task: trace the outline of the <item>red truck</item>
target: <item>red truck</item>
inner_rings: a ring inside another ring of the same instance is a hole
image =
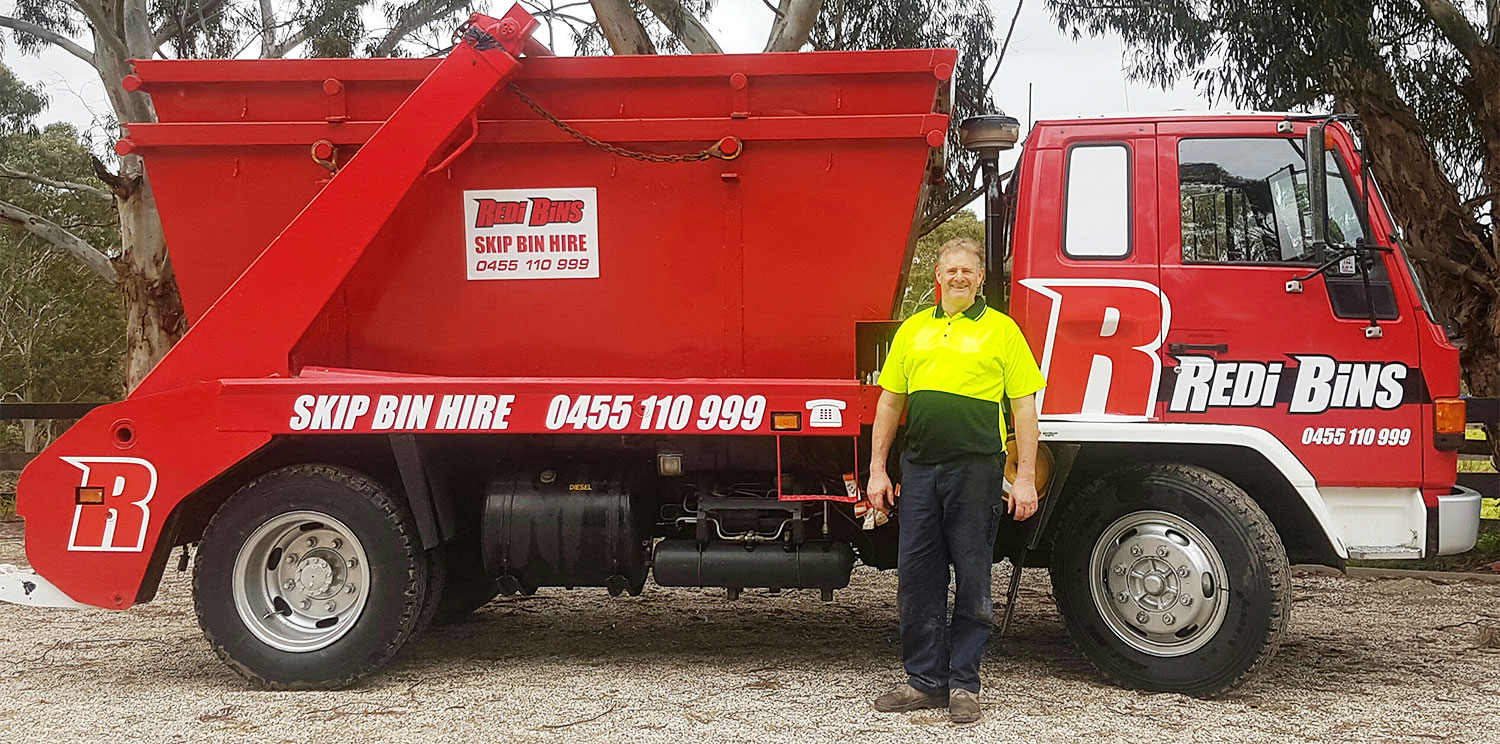
[[[557,59],[529,38],[536,21],[516,7],[499,20],[475,14],[442,60],[137,61],[125,87],[149,92],[160,123],[132,124],[117,149],[145,157],[192,329],[126,400],[93,410],[24,470],[17,494],[33,573],[0,576],[0,597],[25,604],[122,608],[151,600],[176,548],[195,546],[194,595],[199,622],[219,656],[248,680],[275,687],[337,687],[380,669],[426,623],[456,619],[500,594],[573,586],[639,594],[650,575],[662,586],[839,590],[856,562],[894,568],[897,524],[864,530],[852,514],[867,460],[878,370],[910,266],[924,192],[945,169],[954,50]],[[1411,558],[1468,550],[1476,538],[1479,497],[1455,485],[1456,450],[1464,425],[1457,352],[1429,307],[1347,126],[1324,117],[1172,114],[1038,122],[1003,190],[994,157],[1017,139],[1013,119],[967,121],[960,135],[989,173],[991,298],[1005,294],[1049,381],[1039,403],[1053,476],[1037,518],[1003,525],[996,558],[1050,568],[1059,607],[1076,642],[1106,675],[1126,685],[1207,695],[1238,685],[1274,653],[1290,612],[1289,562],[1341,567],[1347,558]]]

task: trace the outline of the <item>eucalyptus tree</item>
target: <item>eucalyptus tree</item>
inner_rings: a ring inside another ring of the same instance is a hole
[[[1163,86],[1188,76],[1209,97],[1261,109],[1328,110],[1358,114],[1373,154],[1374,172],[1405,233],[1405,241],[1439,314],[1462,334],[1464,377],[1472,394],[1500,396],[1500,236],[1492,220],[1500,193],[1500,0],[1294,0],[1290,2],[1149,0],[1046,0],[1060,27],[1075,36],[1117,33],[1125,39],[1127,69],[1134,78]]]

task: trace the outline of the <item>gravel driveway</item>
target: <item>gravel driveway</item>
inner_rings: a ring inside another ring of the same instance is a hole
[[[869,699],[900,679],[894,574],[859,568],[850,587],[825,605],[810,591],[771,596],[754,591],[731,603],[719,591],[649,588],[642,597],[611,599],[601,590],[543,590],[531,598],[500,598],[468,622],[419,637],[387,671],[356,689],[336,692],[266,692],[249,689],[211,654],[194,621],[187,575],[170,571],[156,601],[124,612],[39,610],[0,606],[0,741],[495,742],[499,741],[772,742],[1002,741],[1007,742],[1500,742],[1500,650],[1481,647],[1479,626],[1500,624],[1500,585],[1298,576],[1291,627],[1278,658],[1251,684],[1215,701],[1119,689],[1105,682],[1070,644],[1052,602],[1045,571],[1028,571],[1011,637],[990,643],[984,666],[984,720],[975,726],[953,727],[941,711],[878,715]],[[23,563],[20,524],[0,524],[0,562]]]

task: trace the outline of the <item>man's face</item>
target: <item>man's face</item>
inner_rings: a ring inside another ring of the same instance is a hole
[[[979,293],[983,284],[985,274],[978,258],[968,250],[953,250],[943,256],[936,266],[936,282],[941,287],[942,297],[960,301],[973,301]]]

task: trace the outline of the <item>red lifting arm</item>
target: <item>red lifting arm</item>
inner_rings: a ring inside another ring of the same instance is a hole
[[[426,173],[436,153],[471,116],[482,99],[518,70],[520,53],[543,54],[546,49],[529,37],[538,22],[517,4],[499,20],[477,13],[459,30],[457,45],[373,136],[200,319],[131,395],[146,396],[208,379],[289,376],[289,354],[410,189]]]

